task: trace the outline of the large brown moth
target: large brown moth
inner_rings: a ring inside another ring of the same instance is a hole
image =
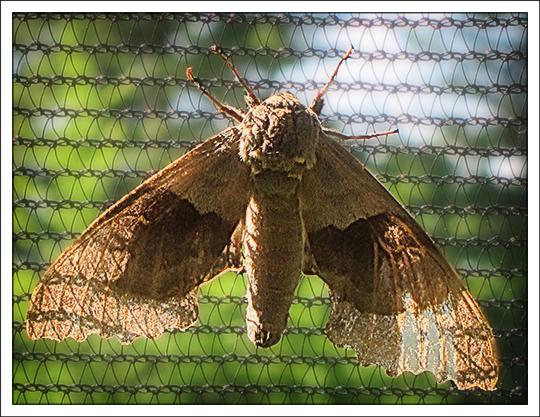
[[[287,324],[289,310],[300,275],[317,275],[330,287],[331,309],[326,334],[335,345],[355,349],[360,364],[381,364],[392,377],[407,371],[417,373],[431,371],[439,382],[453,380],[460,389],[476,387],[492,391],[498,380],[498,359],[492,330],[461,279],[416,221],[356,159],[332,138],[345,136],[321,126],[318,116],[323,104],[322,97],[338,71],[339,64],[328,84],[320,91],[310,108],[304,107],[292,93],[276,94],[261,102],[231,64],[226,60],[247,92],[248,112],[221,104],[209,95],[188,69],[188,77],[225,112],[240,122],[211,138],[146,180],[100,216],[48,269],[32,293],[26,329],[31,339],[47,338],[60,341],[69,337],[81,342],[92,334],[117,338],[126,345],[138,337],[159,338],[166,329],[186,329],[197,321],[197,288],[227,270],[245,271],[247,278],[247,337],[258,346],[267,347],[277,344]]]

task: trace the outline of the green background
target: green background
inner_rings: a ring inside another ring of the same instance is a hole
[[[527,233],[527,14],[486,14],[405,15],[319,14],[13,14],[13,208],[13,402],[17,404],[226,404],[487,403],[527,403]],[[290,314],[289,326],[280,343],[268,349],[257,348],[246,339],[245,328],[245,277],[229,274],[200,288],[200,321],[186,332],[167,333],[155,342],[140,338],[128,346],[92,335],[85,343],[29,340],[24,327],[30,294],[46,268],[95,217],[146,178],[200,142],[233,123],[185,79],[189,66],[214,96],[231,105],[244,108],[243,91],[221,59],[209,50],[214,43],[222,47],[261,98],[289,90],[308,106],[350,46],[356,48],[327,94],[321,122],[344,133],[357,135],[399,128],[401,134],[345,144],[410,211],[458,270],[494,328],[501,359],[500,381],[496,392],[457,391],[451,383],[437,384],[432,374],[406,374],[394,379],[375,366],[363,367],[356,362],[354,352],[334,347],[323,332],[329,313],[328,290],[318,278],[302,278]]]

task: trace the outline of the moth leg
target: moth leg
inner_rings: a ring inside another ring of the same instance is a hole
[[[245,272],[245,268],[242,262],[242,248],[244,233],[244,219],[238,224],[231,237],[230,245],[226,246],[219,258],[216,261],[212,267],[205,276],[202,283],[205,283],[218,278],[224,274],[230,272],[240,275]]]
[[[328,135],[343,141],[350,140],[365,140],[370,139],[381,136],[386,136],[399,133],[399,130],[397,129],[390,131],[375,133],[367,135],[353,136],[346,135],[340,132],[327,128],[323,127],[322,129],[324,133]]]
[[[218,107],[220,111],[229,115],[241,123],[246,115],[240,110],[228,105],[222,103],[211,95],[211,94],[206,91],[199,79],[198,79],[192,75],[192,67],[188,67],[186,72],[188,77],[190,81],[194,82],[199,90],[214,103]]]

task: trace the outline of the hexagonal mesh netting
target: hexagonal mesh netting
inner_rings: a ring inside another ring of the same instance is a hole
[[[527,14],[306,14],[142,14],[138,13],[54,14],[18,13],[13,14],[13,364],[13,402],[19,404],[227,404],[472,403],[527,403],[527,254]],[[308,106],[351,45],[355,48],[326,95],[321,120],[326,126],[357,135],[399,128],[400,134],[344,144],[409,210],[457,268],[494,329],[500,356],[501,378],[495,391],[458,391],[452,382],[438,384],[430,373],[389,378],[379,367],[358,365],[354,351],[335,347],[324,335],[330,307],[326,286],[318,279],[302,277],[291,309],[288,327],[280,343],[268,349],[256,348],[245,336],[245,277],[230,273],[200,288],[200,320],[185,332],[169,332],[155,341],[139,338],[130,346],[95,336],[80,344],[70,339],[60,343],[49,340],[30,341],[24,327],[31,293],[47,266],[102,212],[143,180],[197,144],[235,122],[217,110],[186,77],[187,66],[220,101],[245,109],[244,91],[221,59],[209,47],[219,45],[261,98],[289,90]]]

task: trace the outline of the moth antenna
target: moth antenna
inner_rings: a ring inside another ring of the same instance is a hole
[[[385,136],[399,133],[399,130],[397,129],[390,131],[383,132],[366,135],[354,136],[349,136],[334,130],[323,127],[322,129],[325,134],[335,137],[341,140],[365,140],[370,139],[381,136]]]
[[[350,55],[354,52],[354,48],[352,46],[349,51],[342,57],[330,79],[326,85],[321,89],[319,91],[317,95],[309,108],[319,116],[323,106],[323,101],[322,97],[326,92],[336,76],[339,69],[343,62],[348,59]]]
[[[259,105],[260,101],[244,78],[242,78],[232,63],[225,54],[221,51],[217,45],[214,45],[210,48],[213,50],[224,60],[227,65],[232,71],[236,77],[247,93],[249,98],[248,102],[250,106]]]
[[[200,91],[214,103],[218,107],[220,111],[227,114],[231,116],[240,122],[242,122],[245,116],[243,112],[240,110],[228,105],[222,103],[215,98],[209,93],[205,89],[199,79],[193,77],[192,72],[192,67],[188,67],[186,72],[188,79],[194,83]]]

